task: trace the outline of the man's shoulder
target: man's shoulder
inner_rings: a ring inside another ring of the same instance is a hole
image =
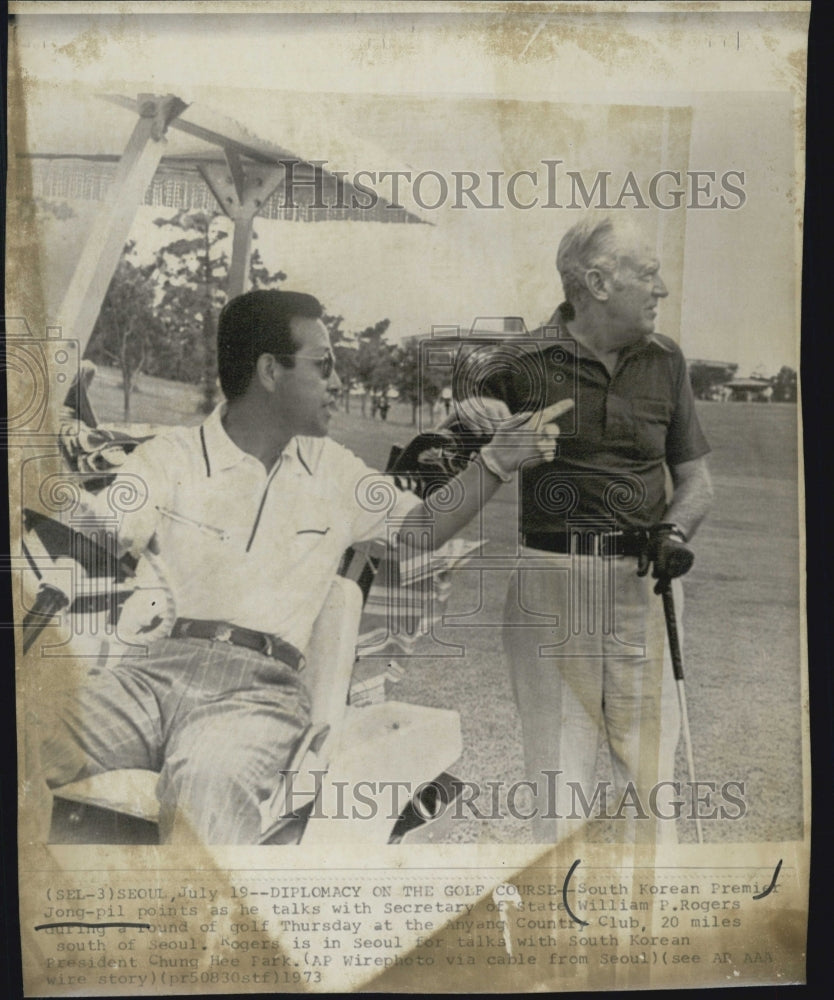
[[[184,452],[199,448],[200,430],[201,425],[191,426],[176,425],[162,428],[155,435],[144,442],[140,447],[146,451],[161,452],[168,450]]]
[[[296,440],[300,456],[318,466],[321,462],[336,461],[343,459],[347,455],[352,455],[349,449],[329,437],[317,437],[299,436]]]
[[[342,471],[346,472],[360,470],[367,472],[373,472],[377,471],[369,466],[350,449],[328,436],[326,437],[297,437],[299,458],[307,464],[314,473],[321,473],[326,475]]]
[[[175,426],[160,428],[159,432],[141,443],[129,456],[125,467],[127,471],[160,469],[167,473],[176,468],[182,472],[202,462],[202,449],[200,439],[200,425],[191,427],[183,426]]]
[[[679,345],[671,338],[663,334],[654,332],[648,339],[649,344],[673,356],[677,359],[683,359],[683,354]]]

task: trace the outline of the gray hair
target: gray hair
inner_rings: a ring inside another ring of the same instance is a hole
[[[619,243],[615,229],[615,221],[609,216],[588,216],[570,228],[560,242],[556,259],[556,265],[560,275],[566,301],[576,303],[587,297],[586,275],[589,270],[597,268],[615,275],[618,268],[620,254]]]

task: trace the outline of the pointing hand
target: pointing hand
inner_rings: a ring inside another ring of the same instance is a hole
[[[538,464],[551,461],[555,458],[557,440],[560,430],[556,420],[574,407],[573,399],[566,399],[552,404],[541,411],[516,414],[509,423],[498,427],[490,443],[481,450],[481,460],[487,468],[504,481],[510,481],[514,472],[523,464]]]

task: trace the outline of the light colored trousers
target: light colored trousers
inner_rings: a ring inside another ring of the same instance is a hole
[[[54,702],[37,709],[41,734],[40,769],[51,788],[103,771],[125,768],[144,768],[160,772],[157,790],[160,806],[160,841],[225,844],[256,844],[260,835],[259,802],[270,795],[310,719],[310,698],[296,670],[258,653],[237,646],[200,639],[164,639],[150,644],[147,657],[124,658],[113,666],[91,668],[82,684],[56,695]]]
[[[631,781],[640,803],[622,808],[615,824],[624,841],[676,841],[675,819],[655,819],[659,815],[674,817],[674,789],[657,784],[672,780],[680,731],[680,714],[666,635],[662,599],[652,592],[656,580],[636,577],[637,558],[560,555],[524,548],[510,579],[505,608],[503,638],[514,695],[521,719],[526,779],[535,786],[534,841],[552,843],[578,831],[586,821],[584,801],[567,782],[578,783],[587,804],[593,802],[598,746],[603,737],[610,746],[616,789],[607,789],[607,814],[616,814]],[[682,586],[674,580],[673,587],[679,623],[682,610]],[[600,800],[590,814],[596,816]]]

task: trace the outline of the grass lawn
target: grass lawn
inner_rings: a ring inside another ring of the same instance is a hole
[[[698,403],[698,412],[713,450],[711,461],[716,490],[715,508],[695,541],[696,562],[686,581],[684,659],[697,780],[743,782],[747,814],[735,821],[704,821],[707,841],[776,841],[802,837],[802,814],[799,573],[796,407],[788,404]],[[519,724],[502,655],[499,633],[506,582],[516,544],[516,501],[513,486],[504,487],[464,535],[489,539],[481,560],[456,573],[443,627],[421,641],[412,658],[397,657],[407,674],[392,693],[397,699],[460,710],[465,753],[453,771],[472,781],[501,780],[510,783],[523,777]],[[335,416],[331,434],[375,467],[384,467],[392,443],[405,444],[415,432],[409,408],[395,403],[386,422],[361,417],[358,401],[352,401],[352,412]],[[200,420],[195,389],[143,376],[132,404],[132,419],[139,422],[194,423]],[[521,842],[530,838],[524,822],[510,818],[484,821],[468,818],[455,822],[455,840]],[[102,367],[93,385],[91,400],[102,422],[119,421],[122,407],[117,374]],[[591,824],[589,839],[611,837],[605,823]],[[694,840],[694,823],[679,822],[680,840]],[[680,781],[688,777],[681,747],[676,770]],[[598,777],[609,779],[608,763],[601,754]]]

